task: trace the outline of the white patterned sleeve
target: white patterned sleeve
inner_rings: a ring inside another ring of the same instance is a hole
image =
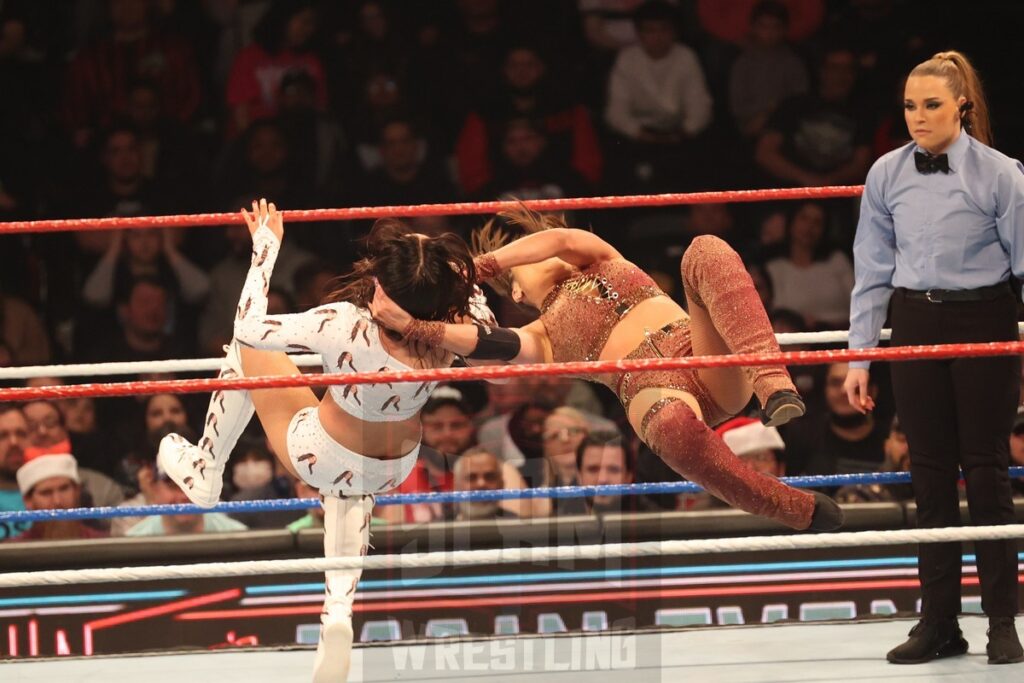
[[[302,313],[278,315],[248,315],[235,322],[235,337],[242,345],[257,349],[301,353],[320,353],[337,347],[341,335],[366,333],[369,327],[365,320],[361,329],[358,320],[348,326],[344,323],[353,316],[346,316],[344,309],[348,304],[332,304],[318,307]]]

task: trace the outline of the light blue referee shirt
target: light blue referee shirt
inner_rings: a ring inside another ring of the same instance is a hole
[[[950,173],[921,174],[915,167],[914,152],[923,150],[913,143],[887,153],[874,163],[867,176],[854,245],[855,283],[851,298],[849,345],[850,349],[876,348],[893,288],[958,290],[982,288],[1007,280],[1011,273],[1020,278],[1024,275],[1024,165],[977,141],[963,132],[947,150]],[[868,368],[868,361],[851,362],[853,368]]]

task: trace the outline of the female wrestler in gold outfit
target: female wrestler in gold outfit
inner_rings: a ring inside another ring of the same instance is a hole
[[[381,323],[412,338],[473,358],[518,363],[558,362],[777,352],[779,348],[766,313],[738,254],[719,238],[698,236],[683,255],[681,267],[689,314],[662,292],[648,275],[591,232],[568,228],[561,220],[520,209],[502,216],[522,228],[526,236],[513,240],[492,222],[475,234],[478,276],[489,281],[498,291],[539,310],[539,320],[516,330],[415,320],[378,289],[369,311]],[[761,402],[765,424],[780,425],[804,413],[804,406],[784,366],[615,373],[583,377],[615,390],[640,438],[674,470],[735,507],[779,521],[795,529],[830,530],[840,526],[843,514],[828,496],[800,491],[758,472],[734,455],[711,428],[743,409],[753,392]]]

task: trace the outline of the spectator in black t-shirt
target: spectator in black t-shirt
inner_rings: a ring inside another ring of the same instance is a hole
[[[871,484],[849,485],[840,488],[833,497],[837,502],[844,503],[869,502],[912,501],[914,496],[911,483],[900,483],[898,484]],[[909,449],[905,434],[900,425],[898,417],[894,417],[891,423],[889,433],[884,443],[885,460],[879,471],[886,472],[910,472]],[[965,495],[961,487],[961,498]]]
[[[383,0],[360,0],[354,3],[322,3],[325,16],[323,21],[331,38],[324,46],[324,61],[330,85],[331,108],[335,111],[344,111],[359,94],[358,88],[370,74],[383,70],[406,79],[413,64],[412,44],[401,31],[411,7],[402,7],[402,23],[397,22],[397,7]]]
[[[818,475],[860,473],[878,471],[884,462],[884,443],[890,426],[870,413],[862,414],[851,407],[842,386],[849,366],[845,363],[833,363],[829,367],[825,382],[825,399],[827,411],[815,417],[811,415],[783,427],[781,431],[786,444],[786,472],[795,475],[803,474]],[[873,397],[877,396],[877,386],[872,383],[868,389]]]
[[[817,93],[792,97],[782,102],[769,120],[756,145],[755,161],[771,180],[781,185],[814,186],[852,184],[864,181],[870,161],[871,122],[852,98],[857,74],[857,65],[854,52],[842,47],[833,47],[826,52],[820,66]]]
[[[279,206],[290,208],[306,208],[315,202],[315,189],[302,182],[304,171],[300,170],[280,119],[262,119],[249,125],[244,134],[226,149],[216,181],[221,192],[218,204],[235,212],[250,197],[274,197]]]
[[[500,153],[496,164],[494,180],[482,190],[482,198],[491,199],[496,197],[511,196],[521,199],[546,199],[578,196],[583,190],[584,184],[581,177],[565,160],[561,160],[551,153],[548,137],[538,123],[528,118],[510,120],[505,127],[500,142]]]
[[[353,205],[382,206],[433,203],[451,201],[456,198],[455,188],[442,164],[430,156],[429,146],[426,141],[418,132],[411,120],[399,117],[383,124],[379,130],[378,147],[380,165],[365,175],[363,179],[355,184],[353,195],[348,201]]]
[[[761,0],[751,9],[748,42],[731,67],[729,79],[730,111],[741,134],[749,138],[760,133],[776,106],[787,98],[807,91],[807,71],[802,59],[786,41],[786,34],[789,27],[789,12],[784,3],[773,0]]]
[[[794,365],[786,367],[805,404],[810,415],[818,415],[826,410],[825,395],[825,385],[829,367],[822,365]],[[792,310],[781,308],[770,309],[769,317],[776,334],[806,333],[810,331],[803,316]],[[788,344],[785,351],[800,351],[809,350],[810,346],[802,344]]]
[[[95,155],[80,172],[74,183],[69,183],[66,209],[69,216],[83,217],[122,217],[159,215],[172,205],[174,200],[144,174],[143,146],[138,131],[130,125],[122,124],[109,128],[95,151]],[[112,249],[121,232],[107,230],[103,231],[85,231],[56,235],[46,239],[44,255],[47,265],[50,317],[59,318],[81,315],[77,308],[84,280],[103,257]]]
[[[83,330],[78,333],[83,347],[79,355],[83,360],[91,362],[159,360],[188,357],[188,349],[183,340],[166,334],[169,293],[165,285],[153,278],[143,277],[133,281],[117,309],[121,328],[113,330]]]
[[[157,215],[167,206],[163,195],[144,174],[143,151],[139,132],[130,125],[124,124],[109,128],[97,149],[97,159],[100,171],[95,177],[96,182],[85,182],[73,211],[78,215],[95,217]],[[100,241],[104,247],[109,240],[108,233],[101,233]],[[87,251],[101,251],[103,248],[91,248],[84,245]]]

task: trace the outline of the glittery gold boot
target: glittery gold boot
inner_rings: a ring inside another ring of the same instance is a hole
[[[683,256],[681,267],[682,278],[687,296],[691,303],[706,310],[716,329],[733,354],[780,352],[780,350],[766,312],[750,277],[737,253],[724,241],[714,236],[705,235],[695,238]],[[744,368],[758,399],[765,411],[764,422],[774,426],[804,414],[804,407],[787,370],[782,366],[760,366]]]
[[[795,529],[818,531],[833,531],[843,524],[843,512],[836,503],[822,493],[810,493],[790,487],[776,478],[760,472],[732,452],[722,439],[704,423],[684,401],[672,398],[658,403],[645,415],[642,430],[645,443],[672,469],[734,507],[775,520]]]

